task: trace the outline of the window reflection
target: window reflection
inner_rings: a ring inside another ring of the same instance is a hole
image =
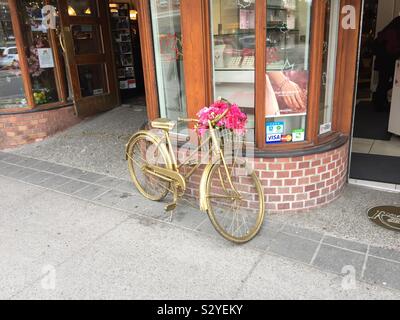
[[[151,6],[153,30],[155,56],[158,90],[159,92],[161,116],[175,119],[187,116],[184,79],[184,68],[183,63],[184,55],[182,51],[182,42],[180,0],[151,0]]]
[[[23,85],[22,77],[19,65],[19,55],[17,50],[9,8],[7,2],[3,2],[0,11],[0,109],[26,107],[27,102],[25,96]]]

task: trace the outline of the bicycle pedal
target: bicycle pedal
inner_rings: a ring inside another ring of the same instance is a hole
[[[173,204],[170,204],[165,207],[165,211],[168,212],[174,211],[176,209],[177,205],[176,203],[171,203]]]

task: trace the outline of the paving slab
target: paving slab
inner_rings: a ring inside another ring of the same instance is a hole
[[[369,253],[370,256],[374,256],[380,258],[382,258],[395,261],[398,262],[400,262],[400,251],[390,249],[382,248],[383,247],[370,246]]]
[[[369,257],[367,263],[367,267],[364,275],[364,279],[369,282],[387,287],[394,288],[400,290],[400,263],[396,263],[385,260],[372,257]]]
[[[390,290],[385,290],[357,281],[354,287],[347,287],[343,277],[320,271],[305,265],[287,260],[283,258],[277,258],[266,255],[262,259],[257,265],[237,295],[235,299],[249,300],[267,300],[271,299],[292,300],[300,300],[304,299],[313,300],[374,300],[399,299],[399,294]],[[294,264],[297,268],[292,268]]]
[[[41,185],[45,180],[50,179],[55,177],[55,175],[53,174],[42,172],[38,172],[31,175],[21,178],[22,181],[30,183],[36,185]]]
[[[351,267],[355,270],[357,278],[361,278],[366,255],[364,254],[353,252],[338,248],[333,247],[326,245],[322,245],[319,250],[317,255],[314,261],[313,265],[317,267],[334,273],[341,274],[346,267]]]
[[[54,175],[54,176],[39,183],[37,184],[39,185],[46,188],[51,189],[55,189],[60,187],[68,183],[73,182],[73,180],[62,176]]]
[[[276,253],[282,256],[306,263],[310,263],[317,249],[319,244],[317,242],[302,238],[291,235],[286,234],[280,231],[274,238],[271,242],[269,247],[269,251]]]
[[[103,187],[94,185],[88,185],[88,186],[83,189],[82,189],[74,194],[75,195],[80,198],[81,198],[89,200],[93,200],[100,196],[101,195],[109,191],[111,189]]]
[[[361,243],[340,238],[329,236],[328,235],[324,237],[323,242],[325,244],[326,244],[342,248],[351,250],[356,251],[360,253],[366,253],[369,245]]]
[[[89,184],[84,182],[75,180],[71,180],[71,181],[66,183],[59,186],[54,187],[54,190],[67,194],[74,194],[85,188],[89,186]]]
[[[282,230],[282,232],[292,235],[293,235],[310,240],[314,240],[314,241],[318,242],[322,239],[323,235],[322,233],[318,232],[312,230],[299,227],[295,227],[291,225],[287,224],[286,224]]]

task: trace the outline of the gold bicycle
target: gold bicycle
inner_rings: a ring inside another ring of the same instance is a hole
[[[198,168],[202,167],[202,161],[198,161],[198,156],[206,148],[208,155],[200,183],[199,192],[201,211],[206,212],[216,230],[226,239],[235,243],[245,243],[253,239],[261,228],[264,220],[265,210],[264,194],[262,186],[254,170],[243,157],[234,156],[232,152],[225,152],[221,146],[227,142],[218,134],[220,130],[215,128],[217,123],[226,116],[229,111],[228,108],[223,114],[208,122],[209,134],[203,142],[197,130],[199,145],[196,149],[186,160],[179,164],[177,162],[170,136],[170,132],[175,127],[176,123],[167,119],[157,119],[151,123],[152,127],[162,131],[162,136],[149,131],[140,131],[133,136],[126,146],[126,155],[132,180],[139,191],[145,197],[153,201],[162,201],[170,192],[174,200],[164,208],[167,212],[175,210],[178,199],[183,197],[187,189],[188,182]],[[197,119],[179,119],[178,121],[189,123],[197,123]]]

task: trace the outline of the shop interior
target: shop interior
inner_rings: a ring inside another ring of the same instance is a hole
[[[138,23],[138,13],[133,3],[128,0],[109,0],[112,38],[116,68],[121,100],[122,103],[129,103],[140,99],[145,102],[144,84],[142,63],[140,43],[140,37]]]
[[[394,190],[400,190],[400,61],[395,58],[377,58],[386,56],[378,50],[387,46],[380,44],[377,39],[381,39],[383,34],[388,34],[385,30],[389,29],[394,30],[394,40],[400,33],[400,22],[394,25],[393,21],[400,15],[400,0],[366,0],[365,2],[360,54],[358,86],[355,113],[352,152],[352,161],[350,173],[352,183],[364,184]],[[391,42],[390,46],[396,47],[393,39],[385,35],[386,42]]]

